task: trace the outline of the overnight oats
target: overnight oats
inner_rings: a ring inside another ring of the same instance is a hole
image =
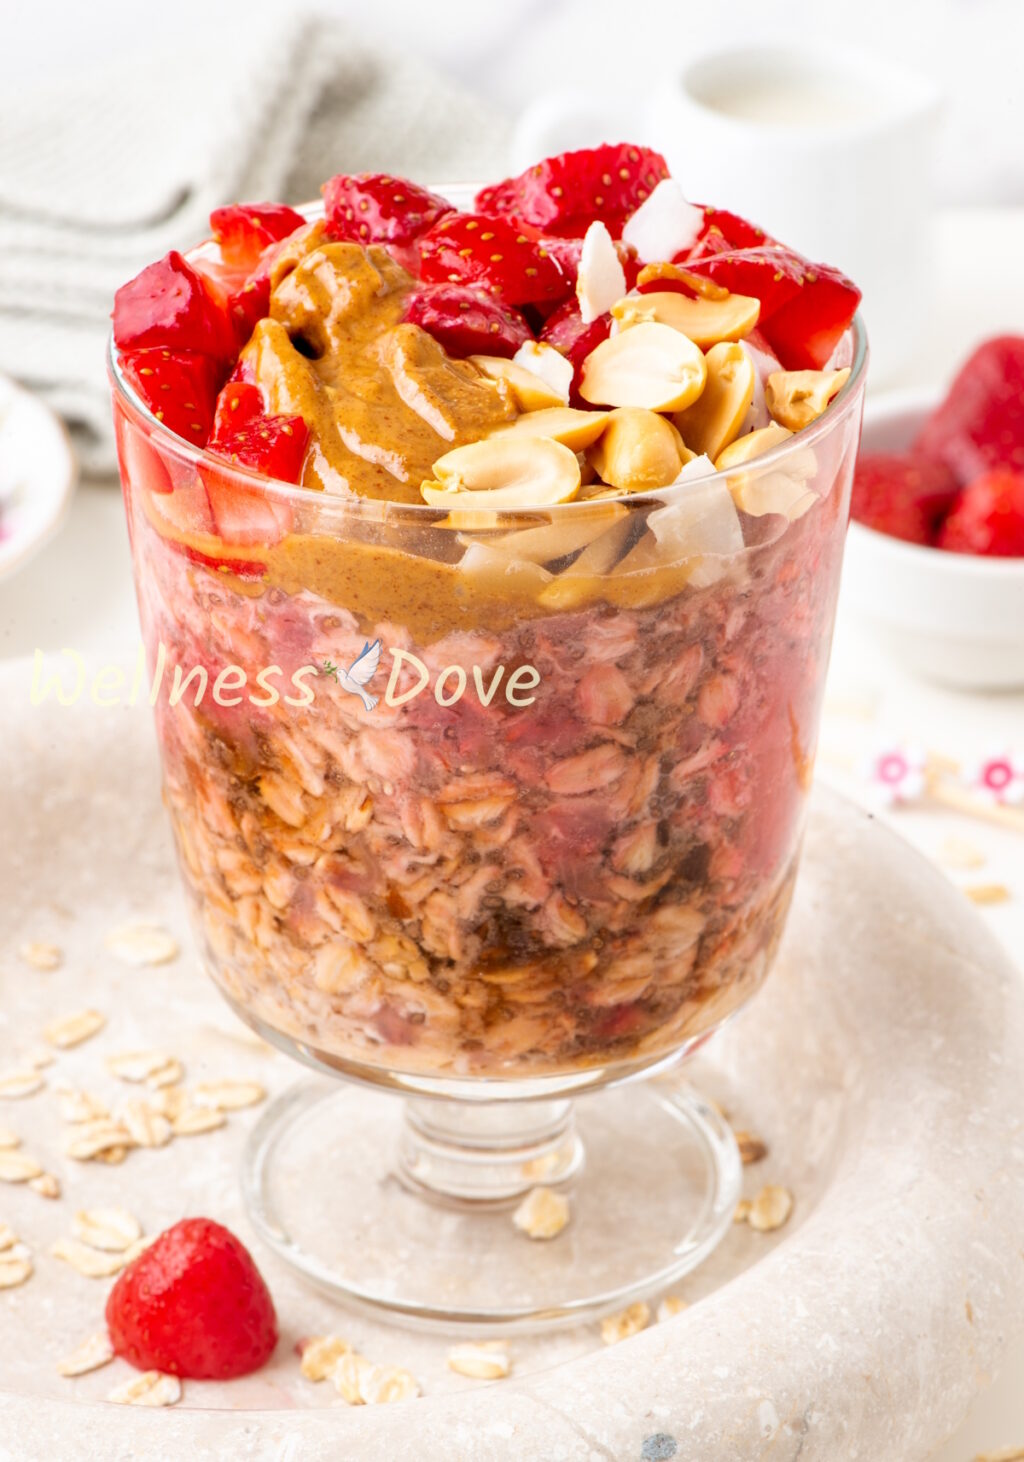
[[[690,204],[656,152],[624,145],[562,156],[479,193],[467,210],[404,179],[338,176],[325,184],[323,212],[257,204],[217,210],[210,242],[152,265],[119,292],[114,315],[115,410],[141,617],[151,670],[168,808],[205,960],[226,997],[256,1027],[343,1070],[504,1079],[639,1068],[694,1045],[751,995],[771,964],[792,894],[830,642],[864,384],[855,287],[833,268],[811,264],[732,213]]]

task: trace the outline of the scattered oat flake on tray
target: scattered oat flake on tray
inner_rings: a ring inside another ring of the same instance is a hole
[[[58,1092],[58,1110],[63,1120],[71,1125],[108,1119],[110,1114],[106,1105],[90,1093],[68,1087]]]
[[[495,1340],[475,1343],[470,1342],[454,1345],[447,1354],[447,1366],[454,1372],[473,1379],[493,1380],[507,1377],[511,1369],[511,1361],[505,1341]]]
[[[125,1265],[125,1255],[121,1253],[102,1252],[76,1239],[61,1237],[52,1244],[49,1251],[52,1257],[63,1260],[83,1276],[91,1278],[108,1278],[118,1273]]]
[[[177,1136],[200,1135],[223,1127],[227,1121],[222,1111],[211,1107],[185,1107],[171,1119],[172,1131]]]
[[[76,1377],[98,1369],[114,1360],[114,1351],[108,1333],[104,1330],[95,1333],[82,1342],[72,1352],[57,1363],[57,1370],[60,1375],[66,1377]]]
[[[762,1160],[767,1154],[768,1149],[763,1140],[746,1130],[739,1130],[734,1132],[742,1163],[746,1165],[752,1165]]]
[[[0,1074],[0,1099],[21,1099],[32,1095],[41,1090],[45,1083],[44,1077],[34,1070],[14,1070]]]
[[[70,1049],[82,1043],[102,1030],[106,1023],[106,1017],[94,1010],[83,1010],[50,1023],[44,1030],[44,1038],[52,1045],[60,1049]]]
[[[8,1225],[4,1223],[0,1223],[0,1254],[14,1246],[18,1241],[16,1232]]]
[[[411,1399],[419,1396],[421,1392],[420,1384],[409,1371],[399,1367],[372,1365],[360,1373],[359,1388],[362,1401],[366,1404],[381,1404]]]
[[[961,838],[949,837],[941,845],[938,855],[939,861],[948,867],[966,870],[978,869],[984,865],[987,860],[985,853],[973,844]]]
[[[19,1183],[26,1182],[41,1175],[43,1171],[42,1166],[31,1156],[17,1149],[0,1150],[0,1181],[10,1183]]]
[[[112,1207],[77,1210],[72,1222],[72,1231],[75,1238],[93,1248],[107,1252],[122,1253],[133,1245],[142,1235],[142,1226],[134,1215],[124,1208]]]
[[[543,1240],[555,1237],[566,1227],[570,1217],[570,1204],[567,1196],[549,1188],[535,1187],[525,1196],[513,1213],[514,1226],[533,1240]]]
[[[129,1134],[134,1144],[142,1148],[157,1148],[165,1146],[171,1139],[173,1132],[170,1120],[149,1103],[141,1100],[127,1103],[119,1111],[119,1119]]]
[[[312,1381],[317,1382],[327,1379],[342,1356],[352,1353],[352,1347],[347,1341],[335,1335],[311,1337],[302,1344],[300,1366],[303,1376]]]
[[[10,1129],[4,1126],[0,1125],[0,1150],[6,1150],[16,1148],[20,1145],[21,1140],[19,1136]]]
[[[1005,885],[993,883],[969,885],[964,888],[965,895],[975,904],[981,906],[992,906],[1008,901],[1011,897],[1010,891]]]
[[[108,1071],[117,1078],[132,1083],[141,1083],[173,1063],[175,1058],[160,1050],[143,1050],[118,1053],[107,1057],[105,1063]]]
[[[57,945],[42,941],[26,941],[19,946],[18,955],[24,963],[37,970],[44,971],[53,971],[59,968],[63,961],[62,951]]]
[[[265,1088],[257,1081],[226,1079],[224,1080],[198,1083],[192,1093],[192,1098],[198,1106],[211,1108],[224,1112],[246,1108],[261,1103],[266,1097]]]
[[[61,1195],[61,1186],[59,1178],[55,1174],[48,1172],[43,1172],[38,1176],[29,1180],[28,1187],[39,1196],[49,1200],[59,1199]]]
[[[119,960],[134,967],[152,966],[167,963],[175,959],[179,952],[179,946],[170,932],[159,925],[139,922],[119,926],[108,933],[105,940],[105,947]]]
[[[793,1197],[787,1188],[775,1184],[769,1184],[762,1188],[752,1202],[747,1218],[749,1226],[759,1232],[771,1232],[781,1227],[787,1222],[793,1208]]]
[[[621,1312],[607,1317],[601,1322],[600,1330],[602,1342],[606,1345],[611,1345],[636,1335],[648,1325],[650,1318],[650,1308],[644,1301],[637,1301]]]
[[[152,1090],[158,1090],[178,1084],[184,1076],[184,1068],[179,1060],[172,1058],[151,1073],[146,1079],[146,1085]]]
[[[662,1323],[674,1317],[689,1308],[689,1302],[676,1295],[666,1295],[658,1305],[656,1316],[658,1323]]]
[[[75,1128],[65,1143],[65,1154],[78,1162],[107,1157],[113,1151],[126,1150],[132,1145],[130,1135],[123,1124],[102,1120],[84,1123]]]
[[[157,1371],[150,1371],[136,1376],[109,1392],[106,1399],[110,1402],[117,1404],[157,1407],[173,1406],[182,1398],[182,1384],[176,1376],[164,1374]]]
[[[14,1288],[27,1281],[34,1272],[33,1264],[30,1252],[25,1245],[18,1243],[0,1253],[0,1289]]]
[[[1006,1448],[994,1453],[977,1454],[973,1462],[1024,1462],[1024,1446]]]

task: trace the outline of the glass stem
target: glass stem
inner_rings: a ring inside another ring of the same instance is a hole
[[[515,1203],[533,1187],[565,1184],[582,1168],[584,1148],[576,1132],[572,1101],[562,1100],[473,1104],[423,1098],[407,1099],[399,1155],[399,1176],[406,1185],[421,1194],[456,1207],[504,1207]]]

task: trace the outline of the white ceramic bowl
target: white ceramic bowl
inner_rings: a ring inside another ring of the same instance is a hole
[[[907,670],[940,683],[964,689],[1010,689],[1024,686],[1024,559],[996,559],[946,552],[893,538],[852,521],[846,548],[841,606],[845,612],[854,614]],[[861,450],[866,453],[900,451],[908,447],[922,422],[942,395],[934,389],[890,393],[873,403],[869,398],[865,413]]]

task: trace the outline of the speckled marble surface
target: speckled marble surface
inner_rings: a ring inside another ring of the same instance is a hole
[[[0,1187],[0,1215],[33,1247],[37,1272],[24,1287],[0,1293],[0,1458],[82,1460],[150,1457],[495,1461],[507,1459],[724,1462],[788,1460],[910,1462],[927,1457],[953,1429],[1024,1323],[1024,1096],[1018,1074],[1024,1049],[1024,993],[967,902],[903,844],[842,801],[818,795],[793,915],[777,970],[763,992],[694,1065],[693,1079],[769,1142],[770,1158],[746,1174],[748,1193],[767,1180],[788,1184],[797,1198],[791,1223],[771,1237],[738,1228],[683,1289],[690,1310],[608,1350],[592,1328],[513,1345],[515,1375],[493,1386],[462,1380],[444,1369],[445,1340],[406,1333],[337,1309],[256,1248],[280,1309],[284,1337],[271,1367],[256,1378],[222,1387],[188,1383],[180,1406],[155,1413],[101,1404],[125,1373],[121,1363],[70,1383],[56,1376],[55,1361],[99,1324],[107,1283],[77,1276],[46,1253],[78,1207],[122,1201],[154,1232],[190,1209],[220,1216],[249,1240],[236,1185],[238,1154],[254,1112],[236,1113],[223,1131],[131,1155],[120,1168],[73,1164],[62,1155],[53,1088],[62,1079],[111,1093],[104,1055],[156,1043],[185,1058],[189,1081],[251,1074],[275,1091],[295,1076],[289,1061],[254,1044],[195,969],[158,798],[155,755],[146,711],[28,707],[24,666],[0,675],[0,744],[15,771],[0,799],[0,1057],[7,1069],[50,1017],[90,1005],[109,1016],[105,1031],[49,1067],[47,1087],[34,1097],[0,1104],[0,1120],[64,1180],[65,1197],[54,1204],[22,1188]],[[300,1377],[291,1342],[329,1328],[349,1336],[371,1358],[408,1366],[423,1382],[424,1398],[394,1407],[353,1409]],[[182,958],[157,970],[128,971],[103,953],[103,933],[127,917],[157,918],[180,935]],[[13,952],[24,938],[52,939],[66,951],[63,969],[48,974],[23,967]]]

